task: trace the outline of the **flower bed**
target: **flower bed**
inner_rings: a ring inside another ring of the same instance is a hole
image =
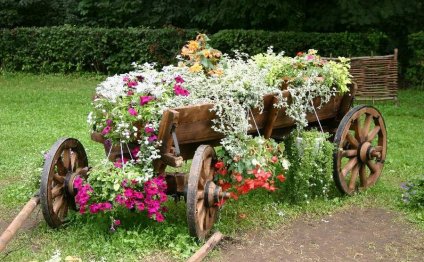
[[[91,170],[86,182],[78,181],[77,203],[81,213],[113,212],[122,207],[132,210],[147,211],[148,216],[158,221],[163,221],[163,210],[160,205],[166,200],[166,185],[162,176],[155,173],[153,162],[161,157],[159,151],[158,130],[162,115],[167,109],[206,103],[214,105],[211,109],[216,115],[211,124],[213,129],[225,136],[221,141],[222,148],[218,151],[219,162],[215,166],[218,174],[219,184],[225,189],[232,188],[234,197],[257,188],[264,188],[273,192],[285,178],[284,173],[290,165],[285,157],[283,145],[260,137],[254,138],[247,134],[250,128],[249,119],[253,107],[263,111],[263,97],[268,94],[274,94],[278,99],[277,107],[286,107],[286,113],[295,120],[299,130],[307,125],[306,114],[314,110],[313,100],[319,97],[320,105],[329,101],[332,96],[346,91],[349,78],[347,60],[340,58],[341,63],[326,62],[320,58],[315,50],[311,50],[306,54],[300,53],[293,58],[273,53],[271,48],[267,53],[252,57],[238,53],[232,58],[210,47],[206,35],[200,35],[183,47],[178,66],[166,66],[159,70],[155,69],[153,64],[135,65],[135,71],[109,77],[97,87],[92,111],[89,115],[88,122],[94,132],[101,133],[107,144],[107,148],[117,148],[121,153],[113,162]],[[282,85],[291,94],[290,102],[284,97]]]

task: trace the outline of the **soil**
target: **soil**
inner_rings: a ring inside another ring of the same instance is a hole
[[[249,233],[234,239],[224,239],[218,246],[219,254],[208,261],[229,261],[233,262],[244,261],[424,261],[424,231],[416,230],[414,226],[403,219],[401,215],[393,211],[377,208],[363,208],[355,207],[348,210],[342,211],[319,218],[301,218],[281,227],[276,229]]]

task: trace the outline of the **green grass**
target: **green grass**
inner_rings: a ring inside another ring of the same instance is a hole
[[[86,117],[91,107],[90,103],[96,84],[102,80],[104,76],[85,75],[81,76],[10,74],[0,75],[0,221],[11,221],[21,207],[36,190],[34,186],[39,178],[42,161],[42,151],[47,150],[60,137],[75,137],[82,142],[89,156],[90,166],[94,164],[104,157],[103,148],[89,139]],[[402,208],[400,183],[424,172],[424,130],[424,92],[415,90],[400,90],[400,108],[389,102],[377,105],[385,117],[388,133],[388,153],[384,173],[375,187],[354,197],[335,198],[327,201],[315,200],[308,205],[288,205],[278,195],[265,192],[256,192],[248,196],[244,196],[238,201],[224,206],[215,228],[228,235],[235,235],[242,231],[274,227],[282,223],[290,221],[301,215],[317,216],[353,206],[375,206],[398,210],[424,229],[424,216],[422,212]],[[58,230],[49,229],[43,221],[34,229],[21,232],[10,244],[6,253],[0,254],[0,259],[11,261],[34,260],[43,261],[51,257],[56,250],[60,251],[63,258],[67,256],[77,256],[87,260],[99,260],[103,257],[110,261],[162,257],[181,260],[191,255],[198,245],[188,234],[185,213],[185,205],[182,201],[175,205],[171,200],[168,204],[170,209],[165,223],[159,224],[135,214],[124,219],[123,228],[112,235],[108,229],[109,217],[88,218],[73,214],[68,225]]]

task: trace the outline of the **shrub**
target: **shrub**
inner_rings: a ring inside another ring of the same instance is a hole
[[[211,45],[227,54],[232,48],[252,55],[266,51],[269,46],[273,46],[275,51],[285,51],[287,55],[293,56],[300,51],[304,52],[310,49],[317,49],[322,56],[349,56],[370,55],[371,53],[378,54],[389,52],[388,48],[388,37],[382,33],[320,33],[298,32],[273,32],[258,30],[222,30],[215,34],[211,38]]]
[[[409,35],[408,40],[408,47],[410,52],[412,56],[409,60],[409,66],[406,72],[406,78],[412,86],[419,88],[424,89],[424,32],[420,32]]]
[[[332,156],[334,148],[333,144],[328,141],[328,134],[323,134],[317,131],[305,131],[298,136],[293,133],[286,141],[286,146],[287,156],[290,163],[283,189],[284,196],[292,203],[307,202],[311,199],[322,197],[327,198],[335,188],[332,178],[333,170],[333,160]]]
[[[0,30],[0,67],[5,70],[16,71],[41,72],[47,73],[56,72],[78,72],[83,71],[109,73],[128,71],[132,68],[131,63],[136,62],[140,63],[156,61],[161,65],[173,63],[177,54],[186,40],[192,38],[195,34],[195,30],[184,30],[168,28],[164,29],[131,28],[125,29],[112,29],[66,26],[58,27],[28,28],[4,29]]]
[[[403,189],[405,189],[405,191],[403,194],[403,200],[406,205],[410,207],[420,209],[424,209],[424,175],[421,175],[421,176],[417,178],[410,181],[404,185],[402,185]]]

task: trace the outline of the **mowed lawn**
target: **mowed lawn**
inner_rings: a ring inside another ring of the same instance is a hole
[[[103,80],[106,76],[86,75],[54,75],[4,74],[0,77],[0,227],[12,220],[22,206],[36,190],[35,186],[39,178],[42,165],[42,152],[47,150],[59,137],[73,137],[79,139],[87,151],[90,165],[94,165],[104,157],[102,146],[90,140],[86,119],[96,84]],[[376,105],[384,116],[388,133],[388,154],[384,171],[380,180],[374,188],[353,197],[337,197],[330,200],[316,200],[307,205],[292,206],[282,201],[278,194],[271,195],[266,192],[258,192],[227,205],[221,210],[221,215],[216,227],[225,234],[230,235],[243,231],[275,226],[293,219],[302,214],[319,215],[342,209],[346,209],[353,205],[374,206],[397,210],[424,229],[424,213],[402,208],[400,183],[420,174],[424,174],[424,91],[412,90],[401,90],[399,94],[400,106],[396,106],[391,102],[380,103]],[[0,260],[12,261],[47,260],[56,252],[60,252],[62,257],[75,256],[88,260],[100,260],[104,257],[107,261],[166,258],[183,260],[192,254],[199,245],[188,234],[185,213],[185,203],[169,201],[168,205],[170,209],[165,223],[160,224],[150,221],[139,215],[133,214],[123,220],[123,228],[112,234],[108,229],[109,218],[105,216],[92,218],[71,214],[71,220],[68,225],[58,230],[49,229],[42,219],[41,213],[34,217],[40,221],[34,228],[22,230],[11,243],[5,253],[0,253]]]

